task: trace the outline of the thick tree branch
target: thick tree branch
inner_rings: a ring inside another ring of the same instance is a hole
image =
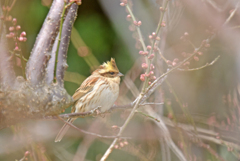
[[[14,73],[7,69],[9,68],[13,71],[12,67],[9,67],[9,60],[6,54],[8,52],[1,52],[1,57],[4,62],[0,64],[1,74],[3,82],[7,82],[10,84],[8,86],[2,83],[2,88],[6,88],[11,85],[11,87],[15,87],[14,90],[5,90],[1,93],[0,98],[0,129],[4,128],[19,122],[26,119],[32,119],[43,118],[50,115],[57,115],[72,104],[73,101],[72,98],[63,87],[58,84],[46,84],[45,81],[46,64],[48,61],[53,44],[59,29],[59,21],[61,17],[61,13],[64,6],[64,1],[60,0],[55,0],[53,3],[48,15],[41,30],[31,54],[28,64],[27,69],[27,81],[25,81],[23,77],[17,77],[16,79],[10,74]],[[7,45],[3,39],[0,45],[4,47],[0,48],[3,50]],[[66,48],[64,52],[66,54],[68,46],[65,46]],[[75,18],[75,12],[69,15],[74,15]],[[71,27],[73,24],[69,22]],[[68,30],[72,30],[69,27]],[[2,39],[4,35],[2,34]]]
[[[49,59],[48,64],[46,70],[47,70],[46,73],[46,83],[48,84],[52,84],[54,79],[55,62],[55,59],[58,45],[59,33],[56,38],[52,49],[50,61]]]
[[[51,8],[46,18],[39,34],[37,38],[26,68],[26,74],[27,80],[31,82],[32,85],[35,85],[40,84],[44,82],[45,71],[46,65],[48,61],[50,58],[51,53],[54,42],[59,30],[59,26],[61,17],[61,13],[63,9],[64,5],[64,1],[62,0],[54,0]]]
[[[57,81],[61,87],[62,86],[64,85],[64,79],[63,81],[64,75],[65,70],[67,67],[68,66],[66,61],[67,57],[67,53],[70,40],[71,33],[73,25],[77,15],[78,5],[75,3],[73,3],[70,8],[70,9],[67,14],[66,18],[63,24],[62,34],[61,38],[61,42],[59,48],[58,58],[56,76]]]
[[[73,24],[75,20],[77,13],[78,5],[75,3],[74,2],[71,6],[70,10],[68,12],[64,22],[63,25],[61,37],[62,38],[59,38],[59,33],[56,38],[52,49],[50,61],[49,59],[47,67],[46,80],[47,84],[51,84],[53,82],[54,78],[55,63],[56,57],[56,52],[59,51],[57,55],[58,55],[57,70],[57,82],[61,84],[62,87],[63,85],[64,72],[67,67],[66,58],[67,60],[67,54],[70,38]],[[58,47],[59,40],[60,39],[60,46],[59,45]]]

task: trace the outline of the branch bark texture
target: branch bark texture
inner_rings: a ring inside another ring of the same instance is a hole
[[[45,70],[47,63],[50,58],[53,45],[56,37],[59,31],[59,26],[61,17],[61,13],[63,9],[64,5],[64,1],[62,0],[54,0],[51,8],[46,18],[39,34],[37,38],[33,49],[32,50],[31,55],[27,64],[26,71],[26,76],[28,81],[33,85],[44,83],[46,70]]]

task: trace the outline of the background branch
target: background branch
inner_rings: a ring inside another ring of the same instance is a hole
[[[66,16],[65,20],[63,24],[62,35],[60,39],[61,39],[61,42],[59,48],[60,49],[58,54],[58,58],[56,76],[57,81],[63,88],[64,82],[63,77],[64,79],[64,73],[68,66],[66,61],[67,57],[67,53],[70,40],[72,28],[75,21],[77,15],[78,5],[75,3],[73,3],[70,8]]]
[[[45,70],[47,63],[51,56],[51,53],[54,42],[59,31],[59,27],[61,16],[62,11],[64,6],[64,1],[62,0],[54,0],[49,12],[44,22],[40,32],[37,38],[33,49],[32,50],[31,55],[27,64],[26,70],[26,74],[27,80],[29,80],[30,81],[32,85],[41,84],[44,82],[44,81],[46,70]]]

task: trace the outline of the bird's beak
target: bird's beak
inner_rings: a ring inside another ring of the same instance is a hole
[[[124,76],[123,74],[119,72],[118,75],[119,77]]]

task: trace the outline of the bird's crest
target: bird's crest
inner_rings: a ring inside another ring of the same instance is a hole
[[[103,63],[100,67],[100,69],[104,69],[108,71],[115,71],[115,72],[119,71],[116,65],[115,59],[113,58],[110,59],[112,60],[105,62],[107,63]]]

